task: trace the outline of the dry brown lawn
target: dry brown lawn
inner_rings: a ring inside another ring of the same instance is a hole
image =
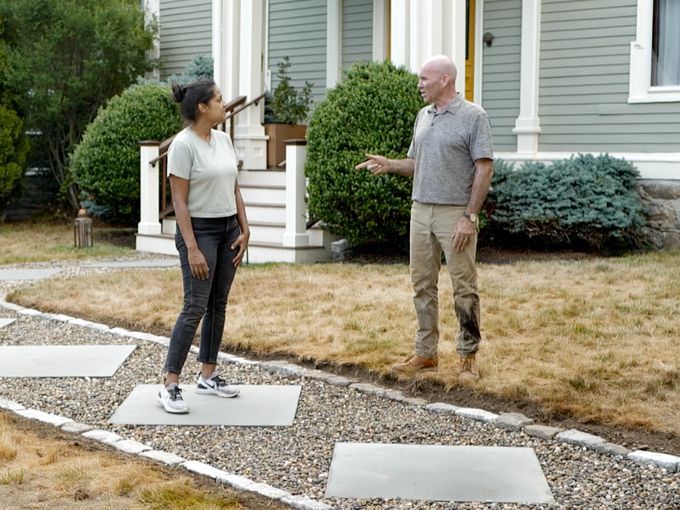
[[[538,403],[546,413],[572,416],[584,421],[680,434],[680,251],[611,258],[529,261],[503,265],[479,264],[484,341],[479,356],[483,379],[476,389],[483,394]],[[230,299],[225,330],[225,348],[238,347],[261,353],[286,352],[302,358],[361,366],[378,374],[385,374],[392,363],[411,353],[415,321],[406,265],[329,264],[325,265],[267,265],[240,268]],[[17,292],[10,298],[26,306],[96,319],[101,321],[169,335],[181,303],[181,281],[178,269],[149,271],[129,270],[95,275],[80,279],[43,281],[32,287]],[[456,385],[457,361],[453,340],[458,327],[453,313],[450,281],[442,271],[440,279],[441,334],[439,372],[423,377],[438,381],[450,389]]]
[[[111,257],[134,253],[131,249],[122,247],[112,243],[111,239],[117,232],[113,229],[95,227],[93,247],[88,249],[78,249],[74,247],[73,223],[66,222],[62,224],[22,222],[0,224],[0,265],[5,264],[52,261],[56,260],[79,259],[98,257]]]
[[[49,509],[88,510],[148,509],[163,510],[208,510],[281,509],[282,505],[249,495],[240,495],[233,491],[209,482],[200,482],[182,472],[106,451],[102,448],[85,444],[60,432],[48,433],[44,427],[38,427],[24,420],[19,420],[6,412],[0,412],[0,507],[7,510]]]

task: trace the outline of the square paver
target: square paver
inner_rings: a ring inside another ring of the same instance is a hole
[[[49,346],[0,346],[0,377],[111,377],[137,346],[130,345],[51,345]]]
[[[0,280],[8,281],[25,280],[35,280],[48,278],[60,272],[61,268],[47,268],[45,269],[0,269]]]
[[[155,258],[153,259],[130,260],[118,261],[96,261],[84,264],[87,267],[112,268],[148,268],[179,267],[180,263],[178,258]]]
[[[264,426],[292,426],[294,421],[301,391],[300,385],[237,385],[241,394],[235,398],[223,398],[213,395],[204,395],[195,393],[195,385],[181,385],[182,395],[190,410],[188,414],[168,414],[157,401],[157,394],[160,388],[159,384],[137,386],[115,412],[108,422],[116,424],[151,425],[185,425]]]
[[[337,443],[334,450],[325,497],[344,498],[396,498],[416,500],[474,502],[519,503],[556,503],[532,448],[502,447]]]
[[[0,328],[7,326],[13,323],[17,319],[11,318],[0,318]]]

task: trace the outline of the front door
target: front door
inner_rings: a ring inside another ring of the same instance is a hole
[[[474,77],[475,33],[475,0],[466,0],[466,44],[465,77],[465,96],[468,101],[474,101]]]

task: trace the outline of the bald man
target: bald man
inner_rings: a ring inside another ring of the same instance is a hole
[[[467,101],[456,92],[455,83],[457,70],[450,58],[442,55],[426,60],[420,70],[418,86],[421,96],[430,105],[422,109],[416,117],[412,142],[406,159],[396,160],[369,154],[366,161],[355,167],[368,169],[375,176],[391,173],[413,178],[412,204],[410,226],[410,269],[418,326],[415,338],[415,353],[391,368],[398,374],[408,374],[437,369],[439,332],[438,317],[438,279],[443,251],[454,290],[454,307],[459,323],[456,349],[460,357],[459,383],[476,382],[481,377],[475,358],[480,344],[480,311],[475,263],[479,212],[486,197],[492,177],[493,146],[487,113],[479,106]]]

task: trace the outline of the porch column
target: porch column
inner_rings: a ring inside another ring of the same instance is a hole
[[[392,0],[390,16],[390,37],[391,61],[398,66],[405,66],[411,69],[410,56],[410,26],[409,22],[410,4],[410,0]]]
[[[327,16],[326,59],[326,87],[329,88],[335,87],[340,80],[341,76],[342,54],[342,0],[327,0]]]
[[[418,72],[424,60],[435,55],[444,54],[452,58],[458,69],[456,84],[457,91],[464,95],[465,79],[466,20],[466,0],[393,0],[391,6],[391,41],[392,61],[398,65],[404,65],[414,72]]]
[[[264,92],[263,52],[264,40],[264,0],[240,0],[240,21],[239,42],[240,58],[238,68],[238,95],[244,95],[250,101]],[[257,105],[252,105],[237,115],[237,121],[234,144],[238,160],[243,160],[243,168],[248,169],[266,169],[266,138],[263,125],[264,102],[260,101]]]
[[[522,0],[521,45],[520,90],[520,111],[513,132],[517,134],[517,152],[533,157],[538,151],[538,137],[541,130],[540,126],[538,106],[539,102],[539,65],[540,43],[540,22],[541,0]]]
[[[159,219],[159,164],[150,165],[150,161],[158,157],[160,142],[156,141],[143,141],[138,143],[140,144],[140,221],[138,224],[138,233],[149,235],[161,235],[161,225]]]
[[[292,247],[309,246],[309,236],[306,232],[306,206],[305,202],[306,184],[304,169],[306,158],[306,141],[302,139],[285,140],[286,146],[286,187],[285,230],[282,241],[283,246]]]
[[[221,90],[225,101],[229,101],[239,95],[239,43],[240,21],[240,4],[238,0],[232,1],[212,0],[212,53],[214,64],[214,80]]]

